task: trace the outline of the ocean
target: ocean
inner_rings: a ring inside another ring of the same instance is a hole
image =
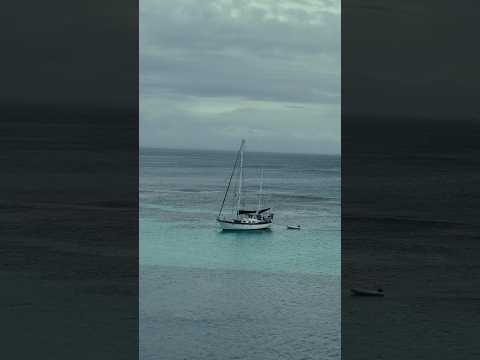
[[[480,297],[480,227],[478,223],[478,211],[480,207],[478,127],[459,121],[458,127],[451,126],[451,122],[421,121],[412,123],[386,120],[382,123],[356,123],[365,128],[365,132],[353,131],[353,120],[349,120],[342,136],[342,294],[342,355],[344,359],[469,359],[480,358],[480,348],[476,340],[480,331],[479,301]],[[383,288],[385,298],[362,298],[350,296],[350,287]],[[373,128],[377,131],[368,134],[368,130]]]
[[[215,221],[232,168],[236,150],[227,151],[140,149],[140,225],[140,359],[340,359],[340,302],[341,245],[340,160],[340,156],[245,152],[245,202],[256,209],[260,172],[264,172],[263,201],[275,214],[272,230],[249,232],[222,232]],[[286,230],[286,224],[301,224],[302,230]]]

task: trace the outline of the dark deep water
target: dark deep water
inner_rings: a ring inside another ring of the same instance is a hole
[[[346,359],[442,359],[477,358],[480,353],[478,343],[475,339],[480,330],[478,305],[480,297],[480,241],[479,211],[480,207],[479,137],[480,127],[471,122],[415,121],[385,119],[381,122],[346,120],[342,137],[342,355]],[[366,299],[350,297],[349,289],[354,286],[384,288],[385,299]]]

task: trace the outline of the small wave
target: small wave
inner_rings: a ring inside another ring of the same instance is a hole
[[[327,197],[314,195],[306,194],[302,194],[280,193],[267,193],[266,196],[270,196],[275,198],[288,199],[296,200],[311,201],[331,201],[336,200],[335,198],[331,197]]]
[[[217,193],[222,191],[220,190],[212,190],[198,189],[190,188],[186,188],[184,189],[179,189],[174,191],[178,192],[195,193]]]
[[[16,203],[0,202],[0,210],[6,210],[10,211],[23,210],[35,208],[33,204],[23,203]]]
[[[107,201],[95,201],[83,203],[81,205],[87,206],[91,206],[105,208],[134,208],[138,207],[136,202],[122,201],[121,200],[111,201],[105,200]]]
[[[175,190],[140,190],[139,193],[142,194],[169,194],[188,193],[192,193],[199,194],[203,193],[207,194],[224,192],[221,190],[210,190],[190,189],[177,189]]]
[[[405,223],[421,225],[461,225],[464,223],[441,219],[432,219],[412,218],[397,216],[399,217],[391,216],[362,216],[346,215],[342,215],[343,219],[362,221],[371,222],[396,223]]]

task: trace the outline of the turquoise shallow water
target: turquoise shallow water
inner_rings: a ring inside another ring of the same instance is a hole
[[[142,149],[140,161],[140,259],[141,269],[140,316],[140,346],[141,358],[196,359],[268,359],[284,358],[339,359],[340,349],[340,158],[331,156],[246,153],[246,203],[255,207],[260,167],[264,168],[264,202],[275,214],[273,230],[249,232],[222,232],[215,221],[234,158],[235,152],[189,151]],[[302,224],[302,231],[286,230],[286,224]]]
[[[271,231],[247,232],[223,232],[217,229],[214,222],[197,223],[189,220],[164,223],[151,220],[142,220],[140,224],[140,231],[142,235],[141,260],[143,265],[181,266],[198,268],[217,269],[255,270],[259,271],[315,273],[330,275],[339,275],[339,257],[340,247],[337,231],[323,230],[318,224],[307,227],[300,231],[286,230],[285,226],[275,225]]]

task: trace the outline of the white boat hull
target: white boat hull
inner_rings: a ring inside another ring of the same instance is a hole
[[[223,230],[257,230],[266,229],[271,227],[272,223],[248,224],[242,223],[243,224],[227,222],[222,221],[218,221]]]

